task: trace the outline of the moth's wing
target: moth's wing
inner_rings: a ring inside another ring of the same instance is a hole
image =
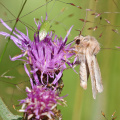
[[[89,74],[88,64],[87,66],[87,64],[85,55],[81,56],[84,57],[81,62],[80,65],[79,71],[80,79],[80,85],[83,89],[87,89],[87,82]]]
[[[92,58],[94,62],[94,70],[96,82],[96,87],[99,93],[101,93],[103,91],[103,87],[101,74],[100,69],[98,64],[97,59],[95,55],[94,54]]]
[[[96,82],[95,73],[94,66],[93,55],[90,55],[89,50],[88,48],[86,51],[86,58],[89,70],[91,78],[92,89],[93,97],[95,100],[96,98],[97,91],[96,86]]]
[[[88,80],[90,72],[89,71],[87,60],[86,59],[86,63],[87,75],[87,80]]]

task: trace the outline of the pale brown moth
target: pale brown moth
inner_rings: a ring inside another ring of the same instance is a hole
[[[75,40],[74,51],[76,54],[77,60],[80,64],[79,72],[80,78],[80,86],[84,88],[82,89],[87,89],[87,81],[90,73],[92,88],[93,98],[96,99],[96,95],[99,91],[100,94],[103,90],[102,80],[101,75],[100,69],[98,64],[96,56],[97,54],[100,50],[100,46],[98,42],[94,37],[90,36],[85,36],[85,37],[81,35],[77,36],[73,39]]]

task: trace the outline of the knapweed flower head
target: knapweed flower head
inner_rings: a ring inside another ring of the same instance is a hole
[[[56,120],[56,118],[60,120],[61,120],[61,116],[62,117],[59,110],[57,110],[57,106],[58,104],[61,105],[66,105],[66,101],[62,98],[64,97],[59,97],[55,90],[56,89],[52,90],[46,87],[41,85],[42,86],[35,86],[31,89],[30,89],[27,87],[26,86],[27,97],[26,99],[21,100],[20,104],[22,105],[22,108],[18,111],[26,113],[25,114],[25,119],[36,120]]]
[[[37,32],[35,32],[33,41],[30,40],[28,34],[28,29],[27,31],[27,35],[26,35],[15,28],[15,31],[13,31],[13,35],[11,35],[5,32],[0,32],[0,34],[6,37],[10,37],[11,40],[22,50],[22,54],[19,55],[12,58],[11,59],[12,61],[19,60],[25,61],[24,67],[26,72],[30,78],[31,86],[43,84],[41,85],[47,85],[48,83],[57,84],[58,80],[62,77],[63,70],[67,69],[65,64],[67,61],[68,65],[69,63],[68,57],[69,58],[74,54],[70,52],[71,47],[70,49],[71,44],[66,45],[67,40],[69,35],[72,28],[72,26],[67,33],[67,34],[64,39],[62,37],[58,38],[56,34],[55,36],[52,32],[48,33],[42,37],[42,41],[40,41],[40,35],[42,35],[42,33],[39,33],[42,25],[39,21],[37,24],[36,22],[37,28]],[[8,30],[12,31],[12,30],[1,18],[1,22]],[[26,64],[29,64],[31,69],[29,73],[29,70],[27,68]],[[26,60],[22,59],[21,58],[25,56],[26,58]],[[31,75],[32,72],[32,77]]]

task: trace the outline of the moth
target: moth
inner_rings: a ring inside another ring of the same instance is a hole
[[[94,37],[90,36],[85,36],[85,37],[81,35],[74,37],[75,44],[74,47],[74,51],[76,54],[77,59],[76,62],[78,62],[80,65],[79,71],[80,79],[80,85],[83,89],[87,89],[87,81],[90,73],[92,88],[93,98],[96,99],[96,95],[99,91],[100,94],[103,90],[103,87],[101,75],[100,69],[98,64],[96,56],[97,54],[100,50],[100,46],[98,42]]]

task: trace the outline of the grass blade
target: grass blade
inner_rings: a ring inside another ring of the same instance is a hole
[[[10,34],[10,36],[11,36],[16,26],[18,21],[19,21],[19,17],[22,12],[27,1],[28,0],[25,0],[25,1],[17,17],[16,21]],[[7,48],[8,44],[10,41],[10,37],[9,37],[3,51],[0,57],[0,64],[1,62]]]

